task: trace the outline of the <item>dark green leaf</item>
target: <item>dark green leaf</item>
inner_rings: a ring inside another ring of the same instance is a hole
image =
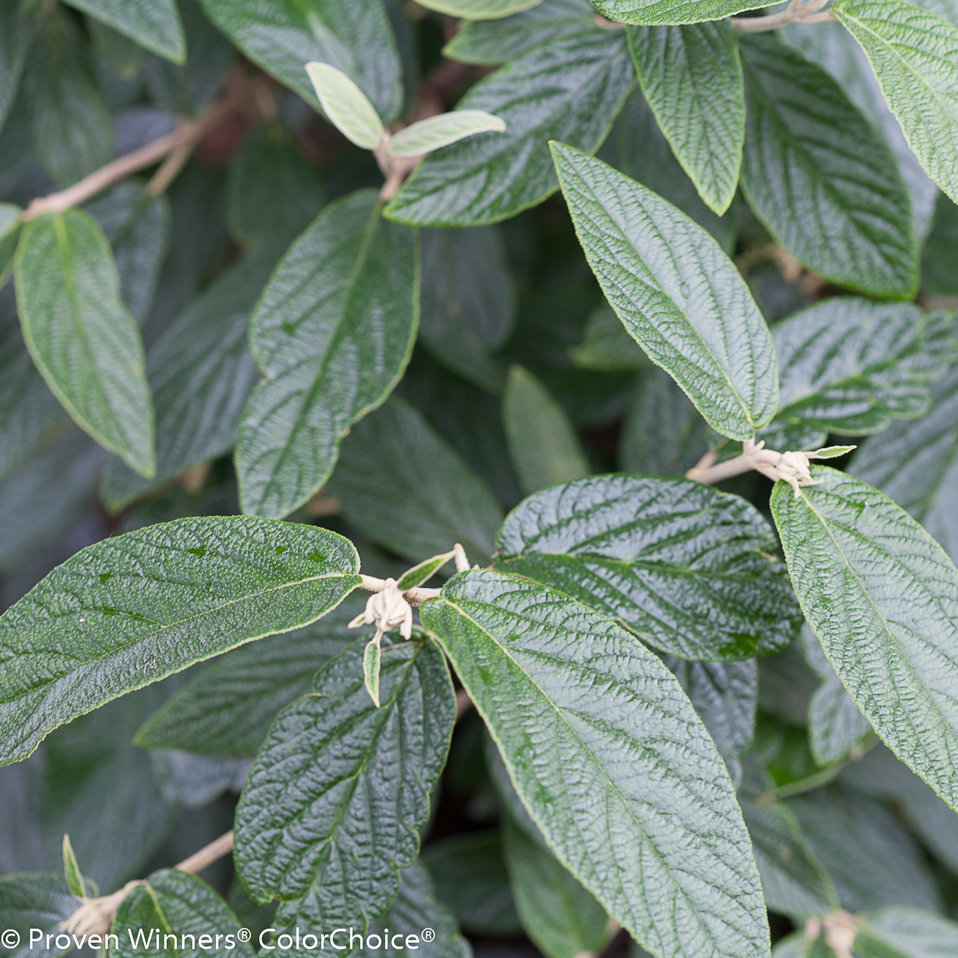
[[[570,357],[578,368],[600,371],[645,369],[649,364],[646,356],[639,350],[612,309],[607,304],[603,304],[590,313],[586,323],[583,342],[569,350]]]
[[[342,438],[354,422],[382,403],[400,379],[411,350],[418,321],[418,252],[416,235],[381,218],[381,203],[373,191],[360,191],[328,208],[294,243],[280,263],[262,295],[250,323],[250,346],[267,380],[254,390],[242,417],[236,454],[243,511],[273,517],[283,517],[313,497],[333,471]]]
[[[776,361],[771,336],[739,272],[704,230],[655,194],[601,162],[558,143],[553,148],[563,191],[585,253],[606,295],[626,327],[652,359],[671,374],[714,428],[733,438],[750,438],[755,428],[772,417],[777,399]]]
[[[118,696],[256,638],[306,625],[336,606],[358,583],[358,556],[349,542],[325,530],[246,517],[203,517],[157,525],[108,539],[86,548],[53,571],[0,618],[0,724],[3,730],[0,764],[24,758],[51,729]]]
[[[641,88],[676,156],[696,186],[704,202],[719,215],[728,210],[737,189],[745,132],[745,99],[742,69],[735,32],[727,21],[681,27],[648,27],[630,31],[630,42]]]
[[[500,221],[542,201],[556,189],[556,180],[546,141],[559,138],[585,150],[594,150],[604,138],[634,81],[634,70],[627,51],[626,37],[617,31],[596,31],[555,41],[536,48],[477,84],[460,102],[459,107],[487,111],[506,122],[507,132],[482,134],[429,155],[386,210],[392,218],[414,225],[474,225]]]
[[[564,595],[522,578],[484,571],[459,574],[444,587],[443,596],[422,606],[423,624],[436,634],[496,742],[518,793],[555,854],[637,940],[661,954],[693,954],[700,958],[768,955],[769,947],[759,881],[741,814],[721,759],[673,675],[627,631]]]
[[[31,947],[29,937],[32,929],[39,929],[45,934],[55,935],[59,932],[61,923],[65,921],[76,911],[80,904],[67,887],[62,874],[16,874],[0,876],[0,924],[19,933],[21,943],[12,947],[5,943],[4,950],[5,958],[57,958],[64,950],[44,947],[43,943],[34,943]]]
[[[766,520],[746,501],[687,480],[610,474],[555,486],[527,499],[508,516],[497,538],[499,567],[549,585],[625,623],[645,641],[683,658],[737,660],[783,648],[795,635],[798,615],[784,569],[770,554],[775,542]]]
[[[737,13],[770,5],[767,0],[593,0],[594,6],[605,16],[614,21],[643,25],[666,24],[683,24],[722,19]]]
[[[23,16],[20,4],[11,2],[0,6],[0,128],[1,130],[15,98],[29,45],[29,37],[25,19]]]
[[[0,289],[4,286],[11,270],[20,226],[20,208],[12,204],[6,203],[0,203]]]
[[[462,544],[472,562],[482,560],[492,554],[495,531],[501,521],[502,512],[490,488],[432,428],[414,408],[395,398],[371,416],[356,425],[343,445],[342,458],[325,490],[338,501],[343,516],[372,539],[411,560],[448,550],[457,542]]]
[[[305,71],[305,63],[315,61],[331,64],[352,78],[372,102],[385,122],[395,119],[401,108],[400,64],[392,32],[381,0],[315,0],[306,6],[298,0],[273,0],[265,5],[257,0],[233,0],[225,4],[218,0],[201,0],[207,15],[248,58],[317,107],[318,101]]]
[[[952,756],[958,749],[958,708],[950,692],[952,679],[958,682],[958,665],[951,650],[958,621],[958,571],[941,547],[893,501],[855,478],[825,467],[813,467],[813,475],[821,484],[805,487],[797,498],[785,483],[778,483],[772,493],[772,510],[783,541],[789,572],[804,613],[850,695],[890,748],[954,807],[958,804],[958,781]]]
[[[326,665],[315,677],[313,693],[295,702],[279,715],[250,773],[237,812],[235,857],[244,886],[259,900],[311,898],[312,906],[323,913],[354,915],[357,923],[381,914],[399,889],[399,869],[412,864],[419,853],[419,831],[428,816],[429,794],[445,762],[455,714],[454,694],[443,656],[429,640],[383,648],[381,681],[382,705],[376,709],[363,685],[363,639]]]
[[[769,36],[748,38],[741,48],[747,83],[748,121],[742,173],[744,189],[753,209],[775,238],[790,254],[823,277],[848,288],[887,298],[911,298],[918,287],[919,252],[912,221],[910,199],[891,152],[839,86],[825,71]]]
[[[178,64],[186,61],[186,43],[175,0],[66,0],[67,3],[115,29],[147,49]]]

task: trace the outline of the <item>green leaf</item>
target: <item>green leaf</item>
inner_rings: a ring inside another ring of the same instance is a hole
[[[397,587],[402,591],[422,585],[426,582],[454,557],[455,553],[451,550],[443,554],[426,559],[407,570],[397,581]]]
[[[855,38],[870,61],[887,102],[900,124],[906,140],[926,171],[953,200],[958,202],[958,177],[953,160],[958,144],[958,28],[905,0],[840,0],[831,10]]]
[[[452,112],[438,115],[416,122],[392,135],[387,145],[387,153],[397,157],[412,157],[424,155],[478,133],[493,132],[505,132],[506,125],[500,118],[479,110],[460,109]]]
[[[495,533],[503,513],[492,491],[415,409],[401,400],[392,399],[381,409],[355,426],[343,446],[342,458],[325,490],[339,502],[342,516],[376,542],[411,560],[448,550],[456,541],[462,544],[471,561],[480,561],[492,554]]]
[[[29,938],[32,929],[40,929],[45,934],[58,934],[61,923],[67,920],[79,907],[79,903],[66,886],[62,874],[14,874],[0,876],[0,916],[5,930],[12,929],[20,934],[20,944],[12,947],[5,944],[4,951],[6,958],[56,958],[63,953],[61,949],[43,947],[43,942],[30,945]]]
[[[301,629],[238,648],[222,659],[207,666],[176,691],[136,732],[136,744],[149,749],[173,749],[198,754],[252,759],[260,748],[276,715],[294,700],[310,691],[316,670],[355,640],[355,633],[346,629],[346,623],[365,603],[365,597],[348,597],[333,618],[328,618]]]
[[[919,251],[913,225],[910,199],[892,153],[836,82],[826,72],[771,36],[748,37],[741,45],[748,104],[747,127],[742,177],[748,201],[777,242],[813,271],[841,286],[882,297],[908,299],[918,290]]]
[[[958,411],[958,366],[945,379],[932,387],[933,403],[931,414],[919,421],[894,423],[882,436],[864,441],[849,467],[854,475],[885,493],[913,516],[945,549],[954,561],[958,560]]]
[[[75,422],[104,447],[116,453],[132,468],[146,477],[155,472],[153,405],[145,373],[143,347],[137,324],[120,300],[118,273],[108,242],[92,216],[76,209],[42,216],[25,224],[15,259],[15,281],[22,329],[28,350],[46,382]]]
[[[767,0],[593,0],[593,4],[603,15],[611,20],[625,23],[643,25],[670,24],[684,24],[723,19],[734,14],[771,5]]]
[[[86,894],[84,881],[68,834],[63,834],[62,853],[65,879],[70,892],[78,898],[83,898]]]
[[[20,208],[12,204],[0,203],[0,288],[3,287],[11,271],[20,225]]]
[[[9,111],[13,104],[25,62],[29,44],[26,22],[19,3],[8,3],[0,7],[0,129],[2,129]]]
[[[330,64],[315,62],[306,63],[305,70],[325,114],[341,133],[355,145],[368,150],[374,150],[381,143],[386,131],[375,108],[360,88],[343,72]]]
[[[493,572],[473,571],[456,576],[444,587],[442,597],[422,606],[423,624],[436,635],[495,740],[522,801],[558,858],[638,941],[660,954],[693,954],[700,958],[769,955],[768,933],[758,877],[741,814],[721,759],[673,675],[633,637],[611,621],[561,594],[526,580]]]
[[[590,313],[586,321],[583,342],[569,350],[569,356],[578,368],[596,371],[646,369],[649,365],[646,356],[638,349],[613,310],[604,303]]]
[[[630,31],[630,43],[642,91],[675,154],[706,204],[720,215],[728,209],[737,189],[745,132],[745,98],[743,76],[736,35],[728,21],[682,27],[640,28]]]
[[[246,517],[206,517],[185,519],[141,529],[88,546],[56,569],[0,617],[0,664],[4,668],[0,692],[1,764],[27,757],[50,730],[123,694],[251,640],[309,624],[336,606],[359,583],[357,554],[349,542],[325,530]]]
[[[418,251],[416,237],[406,229],[384,220],[376,193],[362,190],[332,205],[295,241],[276,269],[250,320],[250,344],[266,381],[252,393],[240,423],[236,460],[243,511],[271,517],[285,516],[309,500],[333,472],[342,438],[353,423],[382,403],[400,379],[410,354],[418,321]]]
[[[186,61],[186,43],[175,0],[65,0],[69,5],[108,25],[145,48],[175,63],[181,64]]]
[[[201,0],[205,14],[252,61],[311,103],[318,106],[318,101],[303,67],[307,62],[316,61],[332,65],[355,81],[385,122],[395,119],[401,108],[400,63],[391,27],[381,0],[314,0],[307,5],[295,0],[273,0],[265,5],[257,0],[233,0],[225,4],[218,0]]]
[[[517,907],[525,930],[533,942],[547,958],[579,958],[586,954],[599,954],[607,945],[611,936],[610,922],[605,910],[557,859],[539,837],[531,834],[507,815],[504,822],[504,848]]]
[[[376,636],[366,643],[363,658],[363,665],[364,685],[375,707],[379,708],[381,704],[380,692],[381,680],[381,652],[380,637]]]
[[[655,363],[669,371],[713,428],[733,438],[750,439],[755,428],[772,418],[777,398],[776,360],[771,336],[749,291],[735,267],[706,232],[660,197],[599,161],[559,143],[552,147],[564,194],[585,254],[609,301],[628,330]]]
[[[828,434],[859,435],[882,431],[896,418],[915,419],[929,411],[932,398],[930,381],[944,371],[937,359],[937,322],[912,304],[883,304],[850,297],[825,299],[777,324],[772,332],[781,372],[779,410],[769,429],[797,426],[815,431],[809,447],[825,441]]]
[[[940,958],[958,952],[958,924],[933,912],[907,906],[893,905],[870,911],[859,919],[854,945],[855,953],[863,958]]]
[[[235,859],[244,885],[258,901],[297,899],[309,894],[312,908],[336,914],[350,913],[359,921],[381,915],[399,888],[399,869],[413,864],[419,852],[419,831],[428,817],[430,792],[444,766],[455,715],[454,695],[445,660],[429,640],[383,647],[380,708],[373,705],[364,685],[362,662],[364,642],[360,640],[317,672],[312,693],[296,701],[279,715],[250,773],[237,810]],[[399,766],[416,772],[396,774]]]
[[[543,0],[423,0],[421,6],[452,16],[462,17],[468,20],[485,20],[500,19],[538,5]]]
[[[531,373],[519,366],[513,366],[510,371],[503,399],[503,417],[510,453],[523,491],[528,494],[550,485],[584,477],[591,472],[587,457],[565,412],[548,391]]]
[[[481,81],[460,101],[459,108],[481,110],[499,117],[507,125],[504,133],[489,133],[451,146],[427,157],[386,209],[391,218],[414,225],[475,225],[503,220],[542,201],[556,189],[556,181],[546,144],[549,139],[561,139],[589,151],[600,145],[634,80],[634,69],[627,53],[626,37],[617,31],[597,31],[553,41],[535,49]]]
[[[746,501],[684,479],[668,479],[614,474],[570,482],[529,497],[508,516],[497,537],[497,567],[542,582],[624,622],[646,642],[686,659],[735,660],[775,651],[793,640],[798,614],[782,564],[770,556],[775,540],[766,520]]]
[[[949,692],[951,680],[958,681],[958,665],[950,651],[958,617],[958,571],[941,547],[895,503],[859,480],[825,467],[812,467],[819,485],[805,487],[797,498],[785,483],[778,483],[772,493],[772,510],[783,542],[789,573],[806,617],[850,695],[892,751],[937,791],[954,808],[958,803],[958,776],[951,758],[958,746],[958,707]]]
[[[483,65],[495,65],[519,58],[536,47],[555,39],[573,34],[590,33],[598,30],[594,9],[588,0],[542,0],[542,2],[506,19],[490,21],[466,21],[442,51],[447,58]]]
[[[168,482],[191,467],[228,452],[235,444],[237,426],[245,403],[259,376],[247,342],[248,317],[280,253],[275,243],[265,243],[219,276],[161,335],[147,356],[147,372],[156,407],[157,472],[149,481],[124,467],[119,460],[112,459],[105,465],[100,492],[109,510],[116,512],[146,492]]]
[[[118,909],[112,930],[119,938],[119,946],[110,950],[118,958],[137,956],[148,958],[168,958],[172,953],[182,958],[202,958],[206,956],[228,954],[237,958],[252,958],[254,953],[250,945],[241,941],[238,935],[239,921],[222,899],[204,882],[194,875],[170,869],[156,872],[130,892]],[[182,947],[170,948],[164,946],[164,935],[173,934]],[[203,948],[203,936],[210,936],[211,944]],[[189,947],[190,936],[196,941],[196,947]]]

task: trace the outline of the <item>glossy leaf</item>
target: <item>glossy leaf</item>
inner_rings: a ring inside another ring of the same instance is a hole
[[[506,124],[506,133],[485,133],[428,156],[386,209],[391,218],[414,225],[475,225],[500,221],[542,201],[556,189],[556,181],[546,141],[558,138],[590,151],[600,145],[634,80],[634,70],[627,51],[626,37],[617,31],[594,31],[539,46],[475,85],[459,103],[459,109],[481,110],[499,117]]]
[[[951,758],[958,746],[958,708],[949,690],[958,678],[958,666],[951,648],[958,617],[958,571],[939,545],[895,503],[859,480],[825,467],[812,467],[819,485],[805,487],[797,499],[787,485],[779,482],[772,494],[772,509],[784,546],[789,572],[804,613],[850,695],[888,746],[954,808],[958,802],[958,783]]]
[[[308,624],[336,606],[358,583],[358,558],[351,543],[322,529],[244,517],[203,517],[148,527],[89,546],[58,567],[0,617],[0,727],[3,731],[0,764],[26,757],[51,729],[114,698],[253,639]]]
[[[426,154],[476,134],[490,132],[505,132],[506,126],[501,119],[483,111],[463,109],[441,114],[416,122],[392,135],[387,146],[387,153],[397,157],[413,157]]]
[[[118,909],[112,931],[119,939],[119,946],[110,950],[119,958],[130,958],[135,955],[150,958],[167,958],[171,950],[164,945],[164,937],[172,932],[183,945],[174,951],[183,958],[198,958],[205,955],[228,953],[236,958],[253,958],[253,948],[238,937],[239,922],[222,899],[204,882],[194,875],[170,869],[154,873],[144,883],[132,889]],[[203,935],[212,938],[210,947],[203,947]],[[190,936],[197,942],[197,947],[189,947]],[[212,942],[223,943],[222,949]]]
[[[69,5],[115,29],[141,46],[176,63],[183,63],[186,59],[186,43],[175,0],[66,0]]]
[[[153,404],[145,374],[143,347],[137,325],[120,300],[117,269],[105,236],[89,214],[76,210],[36,218],[25,225],[15,260],[15,281],[22,329],[28,350],[49,387],[76,423],[103,446],[119,455],[132,468],[146,477],[155,471]]]
[[[605,16],[614,21],[643,25],[668,24],[683,24],[722,19],[744,11],[769,6],[768,0],[593,0],[595,7]]]
[[[385,133],[385,128],[375,108],[360,88],[345,73],[330,64],[315,62],[306,63],[306,72],[325,114],[347,139],[363,149],[374,150],[380,143]]]
[[[422,606],[423,624],[437,636],[497,744],[519,796],[555,854],[637,940],[659,954],[694,954],[701,957],[769,955],[768,935],[759,882],[737,801],[719,756],[672,674],[627,631],[564,595],[522,578],[484,571],[459,574],[443,588],[443,596]]]
[[[543,0],[424,0],[421,6],[452,16],[462,17],[469,20],[499,19],[535,6]]]
[[[835,81],[825,71],[769,36],[749,37],[741,46],[746,78],[748,117],[742,175],[745,192],[753,209],[777,241],[798,260],[823,277],[848,288],[887,298],[911,298],[918,286],[919,250],[913,227],[910,200],[892,153]]]
[[[240,422],[236,459],[243,511],[273,517],[284,517],[313,496],[333,471],[342,438],[354,422],[382,403],[399,380],[408,360],[418,321],[418,254],[416,237],[407,230],[382,219],[380,202],[373,191],[360,191],[328,208],[293,244],[276,269],[250,321],[250,345],[266,380],[253,391]]]
[[[205,14],[252,61],[311,103],[319,105],[303,66],[309,61],[319,61],[339,69],[357,83],[384,121],[394,120],[401,108],[400,64],[392,32],[382,0],[316,0],[305,6],[297,0],[273,0],[265,5],[257,0],[231,0],[227,5],[218,0],[201,0]]]
[[[706,204],[720,215],[728,209],[737,190],[745,133],[745,97],[742,70],[735,33],[728,21],[681,27],[638,28],[630,32],[630,42],[642,91],[675,154]]]
[[[454,694],[445,663],[437,648],[428,641],[383,648],[380,708],[372,703],[363,682],[363,639],[326,665],[315,677],[313,692],[295,702],[279,715],[251,770],[237,811],[235,859],[244,885],[257,900],[311,898],[311,907],[336,914],[351,913],[358,922],[381,914],[399,889],[398,869],[412,864],[420,851],[418,833],[429,812],[429,794],[445,761],[455,714]]]
[[[523,492],[530,493],[554,484],[584,477],[592,470],[566,413],[540,382],[530,373],[521,367],[514,365],[510,371],[503,398],[503,413],[505,429],[510,452]]]
[[[563,192],[585,253],[608,299],[630,333],[654,361],[670,373],[713,427],[732,438],[750,438],[755,428],[772,417],[777,397],[776,361],[771,336],[741,276],[707,233],[660,197],[605,164],[558,143],[553,148]]]
[[[563,483],[528,498],[508,516],[497,538],[499,568],[542,582],[620,620],[650,644],[687,659],[735,660],[773,651],[790,642],[797,628],[797,613],[783,567],[769,556],[775,542],[767,522],[745,501],[691,481],[616,474]]]
[[[906,140],[926,171],[953,200],[958,202],[958,176],[952,159],[958,149],[958,27],[904,0],[840,0],[832,11],[859,43],[871,63],[886,100],[899,122]]]

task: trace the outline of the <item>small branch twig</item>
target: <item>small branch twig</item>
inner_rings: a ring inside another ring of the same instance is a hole
[[[808,24],[832,21],[837,19],[830,10],[822,10],[830,0],[790,0],[786,8],[779,12],[765,16],[732,18],[733,27],[739,32],[746,33],[766,32],[792,24]]]
[[[410,605],[417,606],[430,599],[439,597],[441,589],[417,587],[404,591],[403,596]],[[360,586],[363,590],[375,593],[380,593],[395,586],[396,582],[367,575],[362,575],[362,581]]]

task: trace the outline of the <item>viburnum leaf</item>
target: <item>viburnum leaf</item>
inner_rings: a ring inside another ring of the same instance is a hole
[[[59,958],[63,953],[62,949],[45,947],[44,942],[30,943],[30,934],[35,928],[45,934],[57,935],[62,925],[77,909],[81,903],[71,894],[62,874],[11,874],[0,876],[0,912],[5,928],[20,933],[18,945],[11,945],[9,938],[4,946],[4,958]]]
[[[180,65],[186,61],[187,48],[182,25],[175,0],[65,0],[68,4],[115,29],[141,46]]]
[[[343,72],[330,64],[315,62],[306,63],[306,72],[326,116],[353,144],[368,150],[374,150],[380,143],[385,133],[385,128],[375,108],[360,88]]]
[[[452,16],[462,17],[468,20],[485,20],[502,18],[538,5],[543,0],[423,0],[421,6]]]
[[[499,118],[483,111],[461,109],[452,112],[441,114],[416,122],[392,135],[387,146],[387,153],[397,157],[413,157],[426,154],[476,134],[487,132],[505,132],[505,123]]]
[[[779,650],[793,639],[800,619],[782,563],[770,555],[775,546],[773,532],[764,518],[747,501],[688,480],[614,474],[583,479],[554,486],[526,499],[507,517],[497,537],[497,568],[549,585],[622,622],[648,643],[687,659],[734,660]]]
[[[0,203],[0,289],[5,284],[13,265],[13,261],[20,225],[20,215],[22,210],[14,204],[6,203]]]
[[[768,956],[769,942],[759,879],[741,813],[722,760],[672,673],[628,631],[565,595],[520,577],[487,571],[460,573],[443,587],[442,597],[422,606],[423,624],[437,637],[494,738],[521,800],[557,857],[637,940],[657,954],[688,954],[703,958]]]
[[[0,617],[0,765],[26,757],[50,730],[119,696],[254,639],[306,625],[328,612],[359,584],[358,557],[352,544],[338,535],[319,528],[244,517],[199,517],[146,527],[90,545],[59,566]]]
[[[684,24],[723,19],[737,13],[772,5],[766,0],[592,0],[596,9],[610,20],[639,25]]]
[[[789,572],[804,613],[849,694],[891,750],[939,793],[952,807],[958,806],[958,775],[954,758],[958,753],[958,705],[950,692],[958,681],[958,662],[953,641],[958,622],[958,571],[944,551],[919,524],[890,499],[854,477],[825,467],[813,467],[812,475],[820,484],[804,487],[797,498],[786,484],[778,483],[772,493],[772,510],[783,542]]]
[[[564,195],[587,258],[607,298],[628,331],[654,362],[669,372],[713,427],[729,437],[746,439],[774,414],[778,392],[775,354],[770,333],[740,273],[709,234],[668,202],[604,163],[558,142],[552,148]]]

